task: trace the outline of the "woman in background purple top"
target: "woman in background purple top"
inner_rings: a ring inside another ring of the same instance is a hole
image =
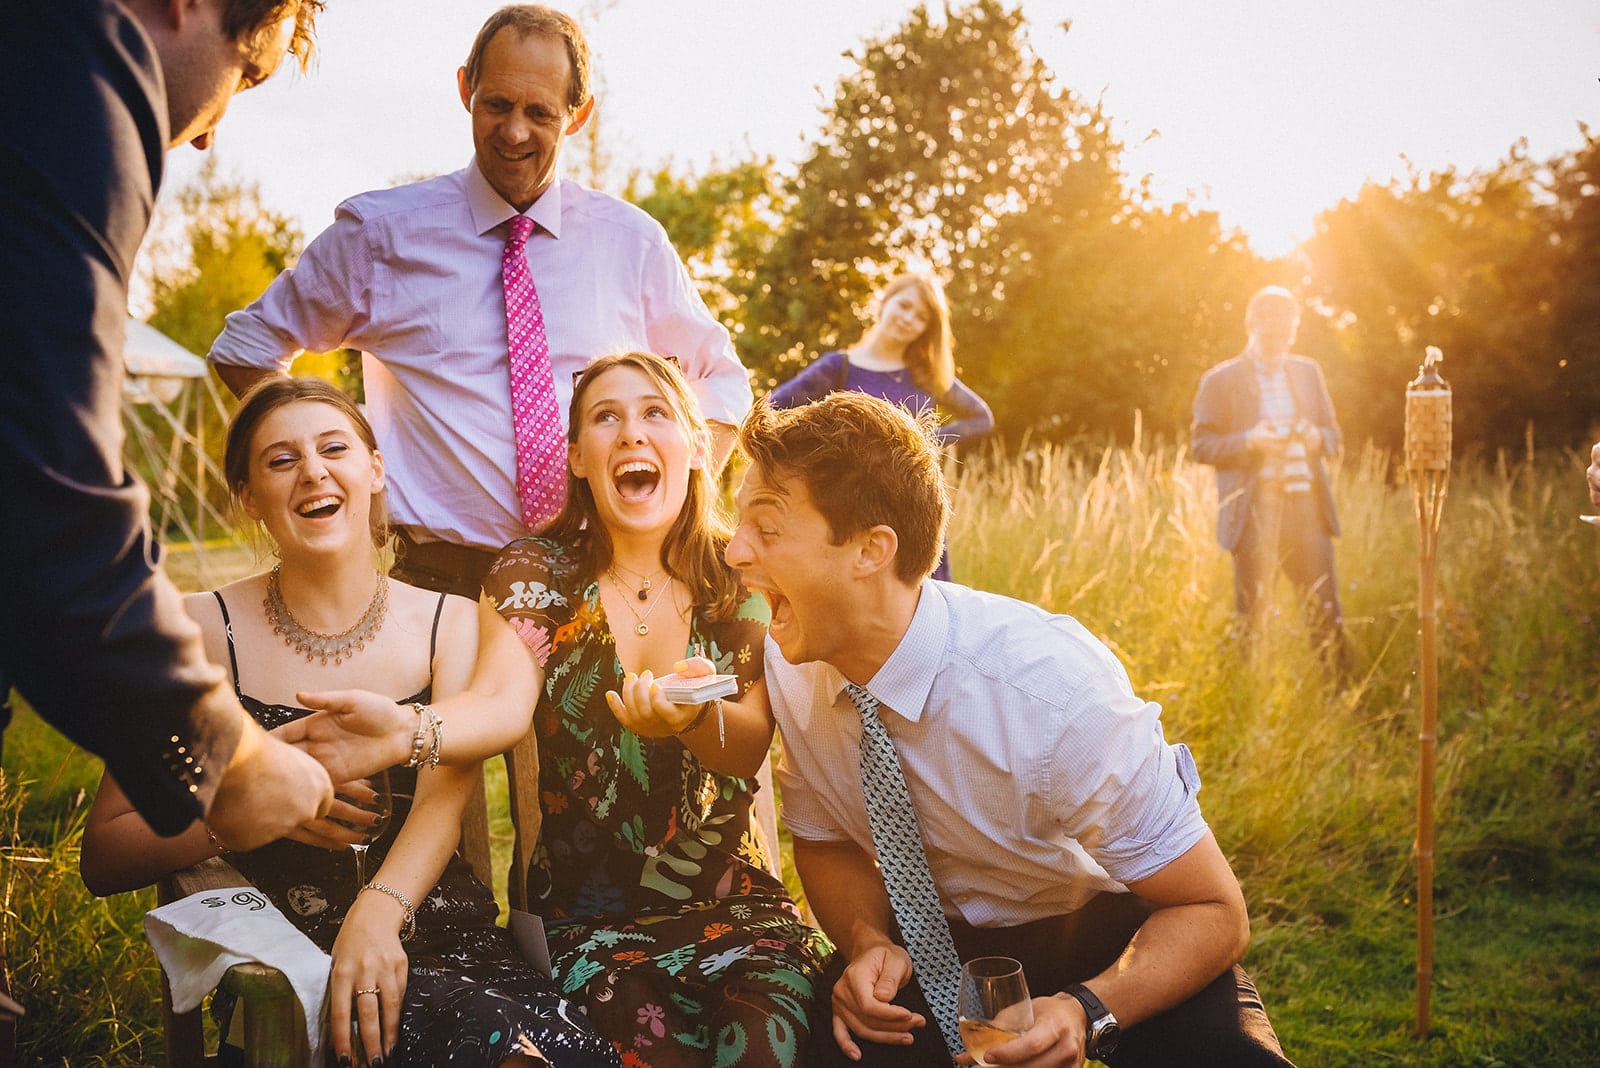
[[[941,446],[990,432],[994,425],[993,415],[985,401],[955,377],[948,306],[940,283],[929,274],[909,273],[894,277],[880,293],[878,317],[855,345],[843,351],[830,351],[767,396],[774,408],[789,408],[816,401],[838,390],[856,390],[897,404],[915,413],[934,406],[950,418],[941,422],[937,435]],[[947,548],[932,578],[950,580],[950,569]]]

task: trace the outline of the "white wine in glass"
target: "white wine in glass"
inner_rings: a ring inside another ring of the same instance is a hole
[[[990,1048],[1018,1037],[1032,1026],[1034,1019],[1032,1002],[1020,962],[1013,958],[995,956],[974,958],[963,965],[958,996],[958,1027],[965,1047],[979,1065],[988,1065],[986,1054]]]
[[[352,799],[346,798],[364,809],[377,815],[377,819],[368,827],[358,827],[352,828],[366,832],[362,840],[349,846],[355,858],[357,885],[358,889],[367,885],[366,858],[371,842],[382,834],[392,814],[393,799],[387,769],[373,775],[366,781],[376,795],[370,802],[356,802]]]

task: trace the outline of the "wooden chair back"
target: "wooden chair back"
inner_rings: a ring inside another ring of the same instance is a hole
[[[535,731],[530,730],[504,756],[507,772],[509,813],[515,830],[511,866],[507,883],[507,895],[510,908],[530,912],[525,877],[537,845],[542,826],[542,812],[539,796],[540,759]]]
[[[301,1012],[287,978],[275,968],[250,961],[230,968],[216,988],[234,995],[242,1022],[245,1068],[308,1068],[309,1054]],[[174,1012],[168,978],[163,968],[161,979],[163,1028],[167,1047],[167,1062],[171,1068],[210,1068],[218,1063],[216,1054],[206,1053],[201,1008],[182,1014]],[[221,858],[212,858],[160,880],[157,889],[158,904],[164,904],[196,893],[249,885],[247,880]],[[462,816],[461,854],[485,885],[493,886],[485,784],[480,771],[476,788]]]

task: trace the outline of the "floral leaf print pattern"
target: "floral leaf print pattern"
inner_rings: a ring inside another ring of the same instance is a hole
[[[513,617],[510,621],[513,630],[532,654],[537,665],[541,668],[546,667],[551,649],[551,640],[548,628],[538,624],[532,620],[525,617]]]
[[[704,844],[693,838],[685,837],[671,843],[668,849],[646,859],[641,872],[640,885],[655,890],[668,899],[675,901],[689,901],[693,895],[692,881],[704,871],[703,862],[709,853]],[[673,873],[684,878],[678,879],[672,878]]]
[[[694,960],[695,952],[695,946],[691,943],[670,951],[657,957],[656,961],[659,966],[670,974],[676,975],[689,965]]]
[[[568,723],[584,727],[582,712],[589,704],[600,681],[600,667],[597,663],[582,664],[575,656],[571,664],[578,673],[567,682],[561,691],[559,705]],[[586,738],[591,732],[580,728],[581,733],[575,730],[574,736]]]
[[[726,1025],[719,1034],[716,1052],[715,1068],[730,1068],[740,1063],[748,1044],[748,1040],[742,1028]]]
[[[621,727],[602,700],[605,690],[620,688],[622,669],[594,575],[584,572],[576,554],[553,542],[531,538],[506,550],[485,586],[497,605],[553,594],[548,607],[525,612],[549,631],[552,648],[536,719],[541,725],[540,795],[545,819],[526,879],[544,915],[551,957],[563,989],[582,1004],[595,1028],[615,1045],[627,1068],[652,1068],[689,1063],[744,1068],[795,1068],[803,1058],[811,984],[831,947],[820,933],[805,925],[778,880],[761,865],[752,816],[754,783],[712,772],[676,738],[646,739]],[[762,645],[768,613],[765,599],[745,592],[732,619],[712,620],[697,608],[690,619],[690,644],[700,647],[721,672],[736,674],[741,694],[762,677]]]
[[[623,768],[641,789],[648,791],[650,787],[650,776],[644,755],[640,736],[633,731],[625,728],[618,733],[618,755]]]
[[[538,581],[517,581],[510,584],[509,592],[503,601],[495,604],[496,609],[505,612],[512,612],[529,609],[543,611],[553,606],[562,607],[566,606],[566,600],[559,592]]]
[[[665,1015],[664,1009],[659,1004],[647,1003],[639,1008],[636,1016],[637,1022],[657,1038],[664,1038],[666,1034],[666,1028],[663,1022]]]
[[[757,595],[751,595],[739,604],[735,616],[736,620],[753,622],[759,624],[763,633],[770,624],[770,607],[764,597]]]
[[[709,976],[725,970],[747,957],[757,948],[749,944],[732,947],[724,951],[705,958],[699,964],[700,971]]]

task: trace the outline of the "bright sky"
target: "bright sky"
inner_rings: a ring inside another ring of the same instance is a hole
[[[1591,0],[1542,0],[1515,6],[1496,0],[1346,0],[1337,4],[1268,0],[1021,0],[1037,49],[1065,85],[1103,101],[1127,144],[1129,172],[1152,175],[1156,194],[1169,202],[1191,192],[1265,254],[1280,254],[1311,233],[1314,214],[1357,192],[1363,180],[1403,175],[1407,159],[1423,169],[1492,165],[1520,137],[1539,160],[1578,146],[1580,120],[1600,129],[1600,7]],[[567,6],[587,26],[601,81],[600,116],[615,187],[634,169],[650,170],[669,159],[680,173],[760,153],[791,164],[801,157],[840,76],[853,67],[841,55],[901,24],[910,0],[575,0]],[[320,64],[308,79],[287,71],[236,100],[213,150],[224,173],[258,181],[267,205],[299,219],[309,238],[326,226],[338,201],[359,191],[460,168],[471,156],[468,118],[456,95],[455,72],[494,0],[332,0],[320,23]],[[200,155],[185,147],[170,155],[169,192],[194,176]]]

